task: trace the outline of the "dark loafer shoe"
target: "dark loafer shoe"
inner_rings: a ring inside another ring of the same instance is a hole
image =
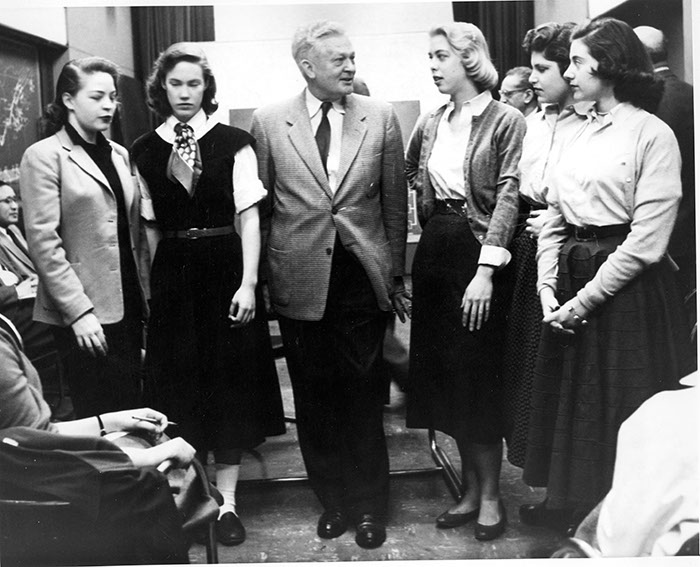
[[[475,510],[465,513],[460,513],[454,514],[447,511],[436,518],[436,527],[442,529],[455,528],[464,525],[478,517],[480,508],[476,508]]]
[[[356,526],[356,535],[355,542],[361,547],[367,549],[372,549],[380,547],[386,539],[386,530],[384,524],[375,516],[371,514],[363,514]]]
[[[507,521],[505,508],[502,502],[499,501],[500,520],[495,524],[489,525],[485,525],[477,522],[475,526],[475,539],[482,541],[489,541],[495,539],[504,533]]]
[[[217,520],[215,529],[218,541],[223,545],[228,546],[235,546],[244,542],[246,538],[246,531],[237,514],[230,512],[226,512],[222,517]]]
[[[336,538],[343,534],[347,530],[348,524],[346,515],[341,510],[327,510],[319,518],[317,529],[317,533],[320,538],[327,539],[331,539]]]
[[[546,501],[537,504],[521,505],[519,509],[519,514],[521,522],[525,524],[530,525],[549,528],[563,534],[565,534],[572,524],[573,511],[569,509],[551,509],[546,507]]]

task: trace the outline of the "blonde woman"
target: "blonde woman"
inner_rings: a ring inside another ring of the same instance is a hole
[[[417,192],[419,217],[423,230],[413,265],[414,308],[410,344],[411,353],[407,421],[408,427],[435,428],[452,436],[458,442],[466,491],[462,499],[436,519],[438,528],[452,528],[476,519],[475,537],[480,540],[493,540],[505,531],[506,517],[499,489],[503,428],[500,412],[499,364],[509,286],[506,267],[510,259],[508,248],[518,217],[518,165],[525,128],[524,116],[515,109],[492,99],[490,90],[498,84],[498,75],[490,59],[487,44],[479,28],[469,23],[450,23],[430,31],[430,68],[436,87],[450,98],[448,103],[422,117],[413,133],[407,153],[407,175],[411,189]]]

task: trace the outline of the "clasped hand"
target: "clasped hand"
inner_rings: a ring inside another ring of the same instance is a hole
[[[550,288],[544,288],[540,294],[540,298],[544,316],[542,321],[546,324],[549,324],[553,331],[560,334],[567,334],[571,335],[575,334],[575,329],[588,325],[586,318],[588,312],[579,301],[575,297],[560,306],[553,292]]]

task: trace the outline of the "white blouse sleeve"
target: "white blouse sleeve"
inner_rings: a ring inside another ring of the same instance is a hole
[[[256,155],[251,145],[246,145],[236,153],[233,171],[234,200],[237,214],[239,214],[243,211],[258,203],[267,196],[267,192],[264,187],[258,176],[258,168]]]
[[[137,170],[137,178],[140,196],[140,215],[145,221],[154,222],[155,220],[155,214],[149,188],[145,180]]]

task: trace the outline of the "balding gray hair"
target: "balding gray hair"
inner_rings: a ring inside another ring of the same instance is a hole
[[[666,61],[668,57],[667,48],[667,39],[662,31],[656,28],[649,26],[639,26],[634,28],[634,31],[644,45],[652,61],[655,65]]]

